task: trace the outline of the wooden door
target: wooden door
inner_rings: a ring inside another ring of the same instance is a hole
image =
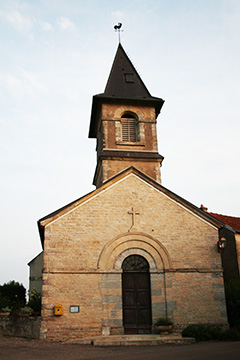
[[[127,334],[147,334],[151,333],[152,318],[151,311],[151,299],[150,280],[149,267],[147,261],[142,257],[138,255],[132,255],[125,259],[123,264],[122,283],[123,312],[123,318],[124,332]]]

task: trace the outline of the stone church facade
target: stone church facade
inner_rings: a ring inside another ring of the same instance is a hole
[[[161,185],[160,168],[163,158],[158,152],[157,140],[156,121],[164,101],[151,96],[132,64],[120,43],[104,93],[93,97],[93,101],[89,137],[97,139],[97,163],[94,180],[97,189],[39,220],[38,224],[43,247],[42,324],[41,333],[43,338],[51,340],[62,340],[106,334],[148,334],[154,332],[153,325],[158,317],[170,317],[173,321],[175,330],[181,329],[189,324],[227,324],[221,255],[217,248],[219,232],[224,226],[222,222],[183,199]]]

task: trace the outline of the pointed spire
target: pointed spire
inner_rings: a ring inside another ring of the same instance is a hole
[[[105,90],[104,95],[109,96],[113,96],[127,98],[152,98],[149,92],[140,77],[129,58],[125,52],[121,44],[119,43],[115,58],[112,67],[107,84]]]
[[[104,93],[93,96],[92,110],[90,123],[89,136],[91,138],[96,138],[98,129],[99,116],[101,109],[101,105],[103,102],[120,103],[124,104],[129,103],[141,106],[154,106],[156,113],[156,119],[165,101],[160,98],[152,97],[124,50],[121,44],[119,44],[109,77],[107,83]]]

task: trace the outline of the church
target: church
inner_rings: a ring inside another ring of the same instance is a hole
[[[164,157],[158,153],[157,134],[157,119],[165,102],[160,98],[152,97],[120,43],[119,44],[104,93],[93,96],[89,134],[89,138],[96,138],[97,162],[93,182],[97,189],[39,220],[38,224],[43,250],[42,289],[42,316],[41,337],[50,340],[66,340],[101,335],[134,334],[149,334],[154,332],[154,323],[159,318],[171,318],[176,332],[191,324],[212,324],[227,325],[227,321],[220,242],[222,232],[226,226],[222,221],[190,203],[161,185],[161,165]]]

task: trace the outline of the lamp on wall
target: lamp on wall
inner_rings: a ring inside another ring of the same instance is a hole
[[[222,237],[218,240],[217,244],[218,248],[218,252],[221,253],[223,253],[226,246],[226,239],[223,237]]]

